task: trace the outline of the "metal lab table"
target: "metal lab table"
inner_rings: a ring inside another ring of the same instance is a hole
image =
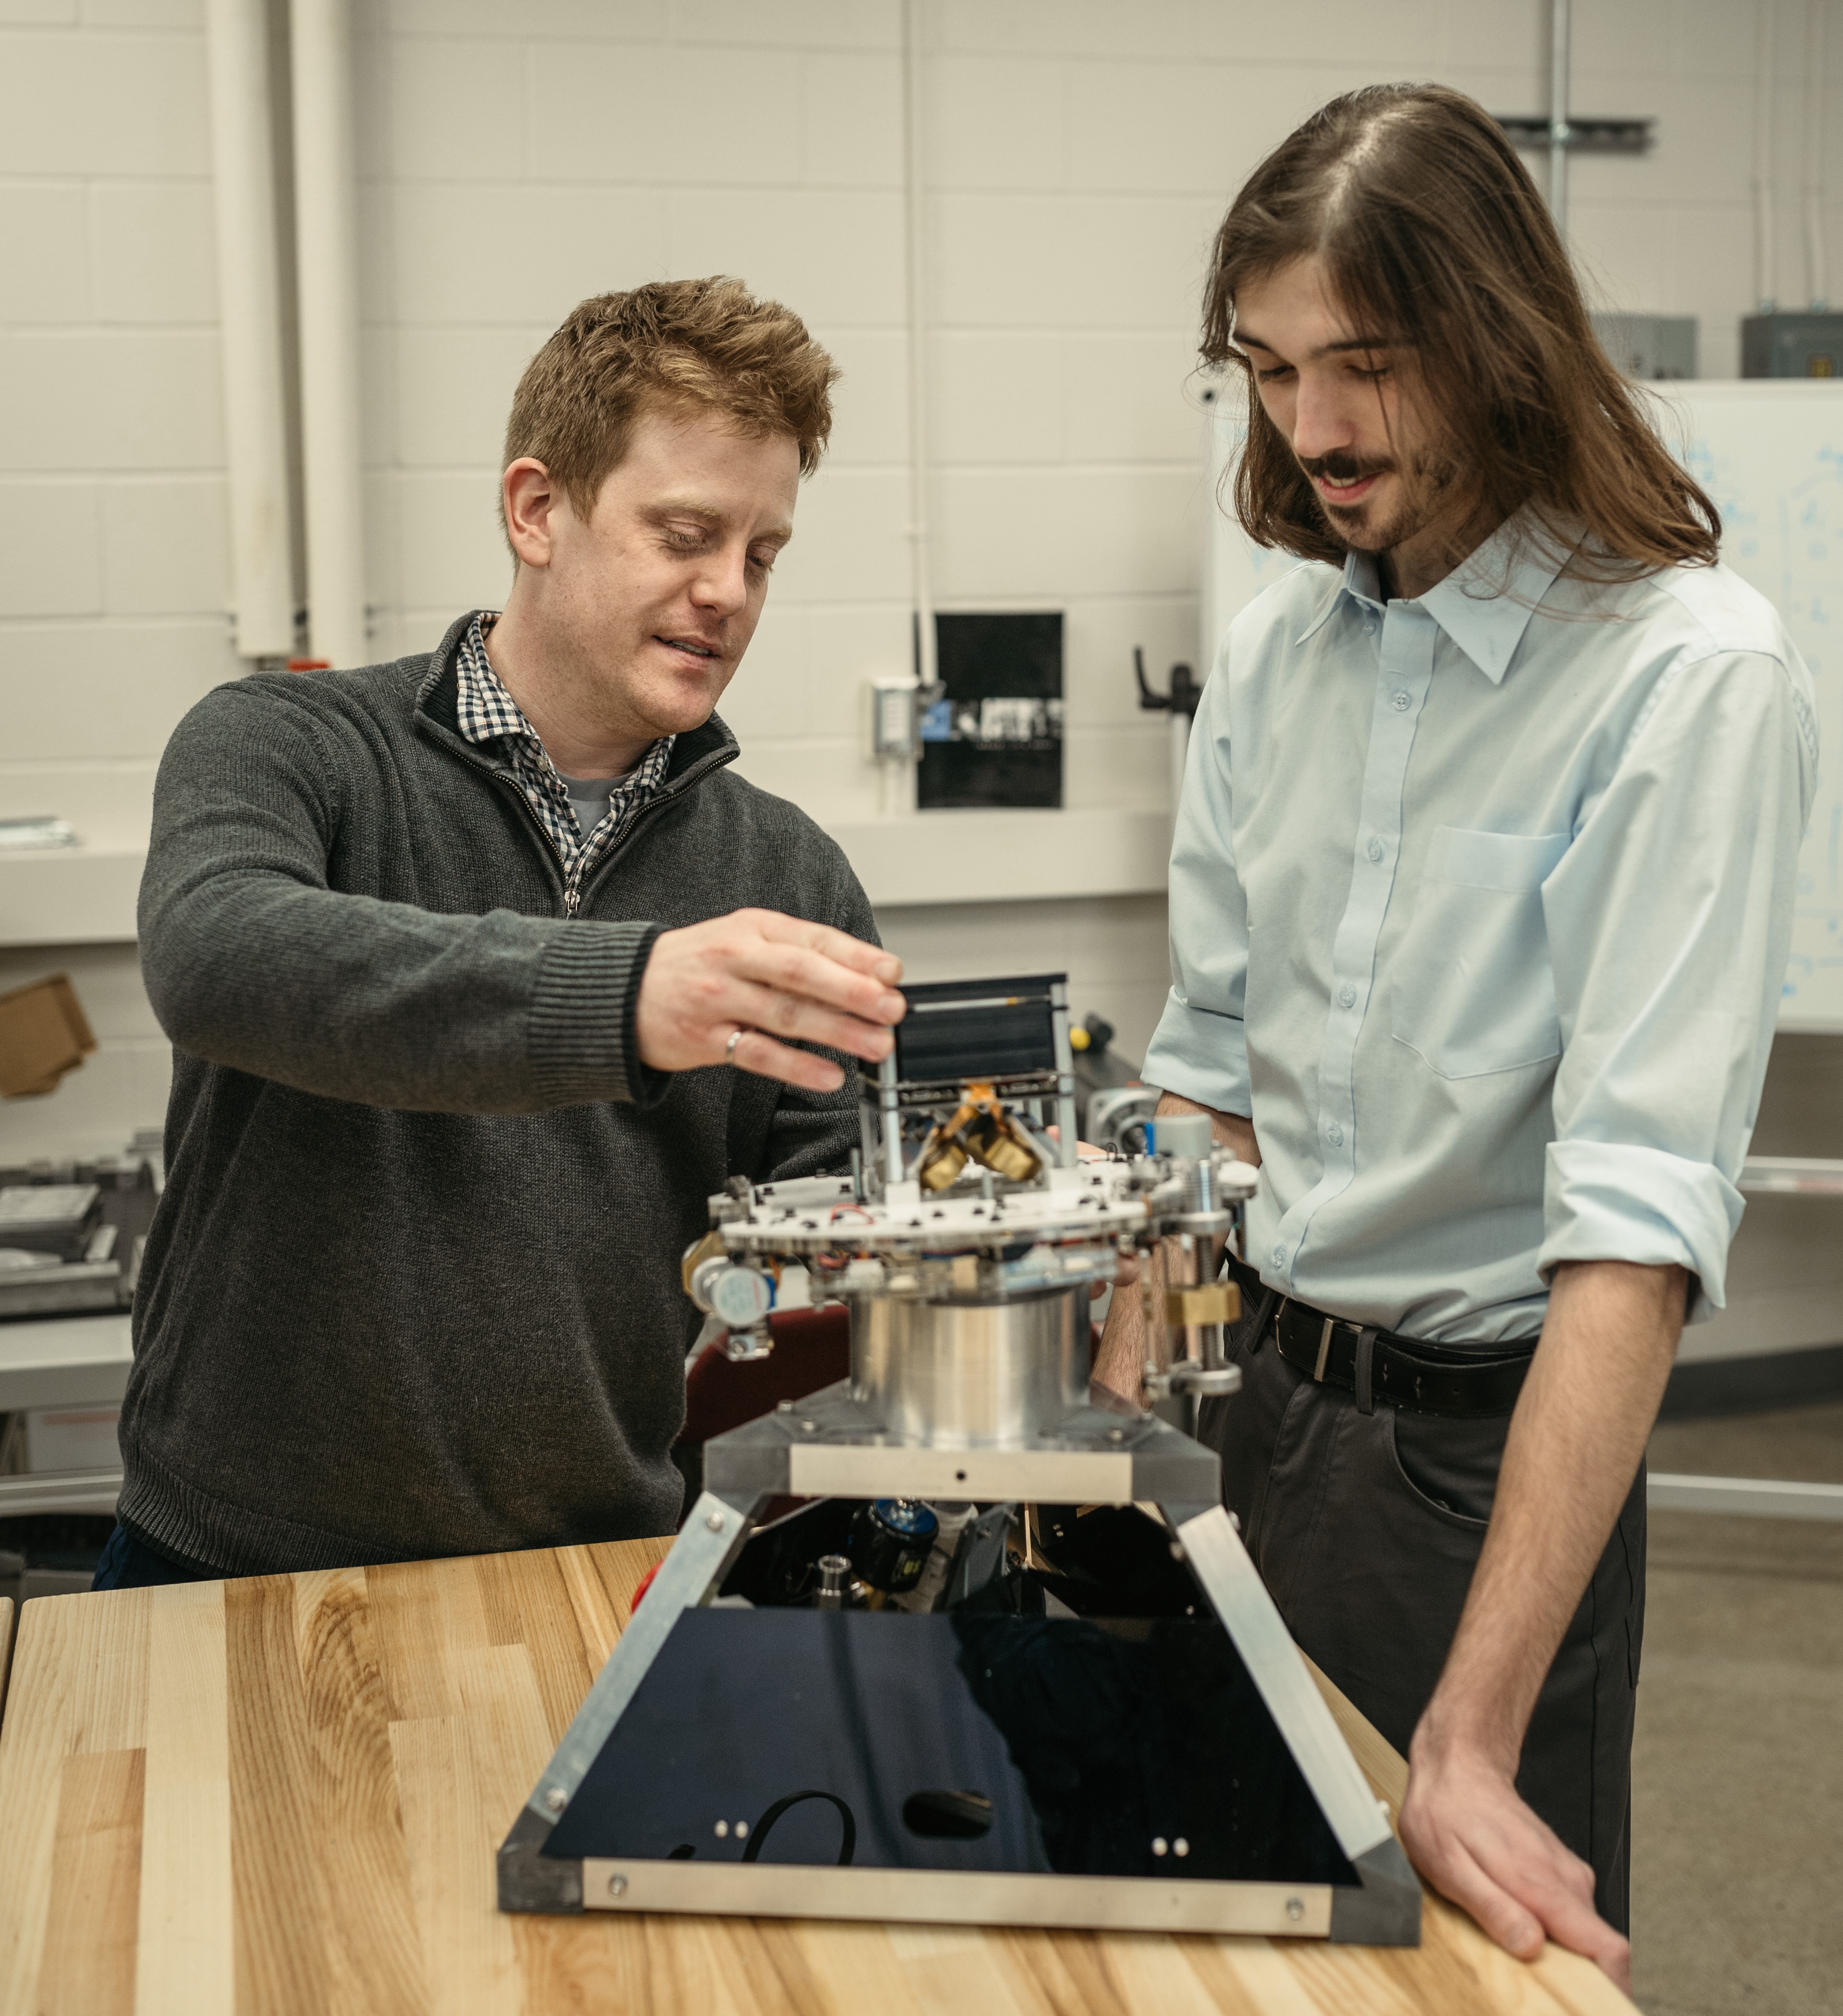
[[[634,1587],[669,1545],[667,1539],[35,1600],[23,1613],[0,1742],[0,2009],[228,2016],[231,2011],[576,2012],[585,2008],[711,2011],[728,2016],[929,2016],[947,2011],[1118,2016],[1376,2011],[1429,2016],[1632,2016],[1632,2006],[1588,1962],[1554,1949],[1528,1967],[1504,1954],[1457,1911],[1429,1895],[1420,1949],[1366,1949],[1315,1942],[665,1917],[508,1917],[495,1910],[495,1852],[626,1620]],[[1406,1766],[1328,1685],[1331,1709],[1391,1813],[1405,1787]]]

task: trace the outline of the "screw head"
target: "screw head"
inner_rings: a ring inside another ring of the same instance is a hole
[[[624,1895],[628,1887],[628,1880],[624,1874],[615,1873],[609,1876],[607,1887],[610,1896],[619,1897]]]
[[[1123,1442],[1125,1438],[1125,1431],[1121,1428],[1116,1427],[1107,1430],[1107,1438],[1110,1442],[1117,1443]]]
[[[545,1794],[544,1800],[545,1809],[553,1813],[560,1813],[567,1805],[567,1795],[560,1788],[553,1787]]]
[[[704,1523],[707,1529],[714,1533],[720,1533],[725,1530],[725,1521],[723,1515],[720,1512],[714,1511],[707,1515]]]
[[[1154,1838],[1150,1844],[1152,1853],[1155,1857],[1162,1858],[1168,1852],[1168,1845],[1165,1838],[1161,1836]]]
[[[1290,1921],[1297,1922],[1302,1919],[1305,1913],[1305,1906],[1302,1900],[1296,1897],[1288,1899],[1286,1907],[1287,1914]]]

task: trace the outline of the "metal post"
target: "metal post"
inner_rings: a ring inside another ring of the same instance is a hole
[[[1058,1081],[1056,1107],[1059,1135],[1057,1160],[1060,1165],[1070,1169],[1078,1165],[1078,1124],[1075,1106],[1072,1048],[1069,1039],[1069,1017],[1066,982],[1053,983],[1051,992],[1053,1031]]]
[[[352,26],[350,0],[293,0],[290,12],[293,59],[302,448],[307,539],[309,637],[314,654],[341,668],[365,664],[369,658],[365,616]]]
[[[1568,185],[1571,10],[1570,0],[1551,0],[1550,101],[1549,182],[1549,204],[1557,232],[1565,244],[1568,234]]]
[[[897,1057],[894,1047],[880,1065],[879,1096],[882,1126],[885,1187],[904,1180]]]
[[[1758,0],[1755,29],[1753,189],[1755,207],[1755,304],[1761,313],[1772,313],[1776,307],[1776,196],[1774,172],[1774,117],[1776,91],[1774,0]]]
[[[232,583],[236,652],[243,657],[286,657],[295,645],[291,508],[287,466],[267,9],[262,0],[211,0],[206,16],[231,522]]]

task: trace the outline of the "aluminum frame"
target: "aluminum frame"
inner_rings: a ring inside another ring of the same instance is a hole
[[[1125,1417],[1092,1406],[1025,1449],[945,1450],[895,1443],[851,1400],[848,1381],[707,1443],[705,1489],[498,1853],[499,1908],[515,1912],[640,1911],[1258,1934],[1388,1946],[1419,1943],[1422,1893],[1413,1871],[1221,1504],[1215,1455],[1154,1417]],[[545,1857],[542,1849],[683,1611],[710,1601],[772,1496],[934,1495],[987,1501],[1134,1503],[1157,1509],[1254,1681],[1361,1887],[763,1864],[701,1864],[630,1859]]]

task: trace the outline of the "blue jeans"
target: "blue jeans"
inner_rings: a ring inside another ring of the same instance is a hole
[[[92,1586],[92,1592],[173,1585],[217,1579],[203,1571],[196,1571],[174,1563],[138,1540],[117,1523],[100,1557]]]

